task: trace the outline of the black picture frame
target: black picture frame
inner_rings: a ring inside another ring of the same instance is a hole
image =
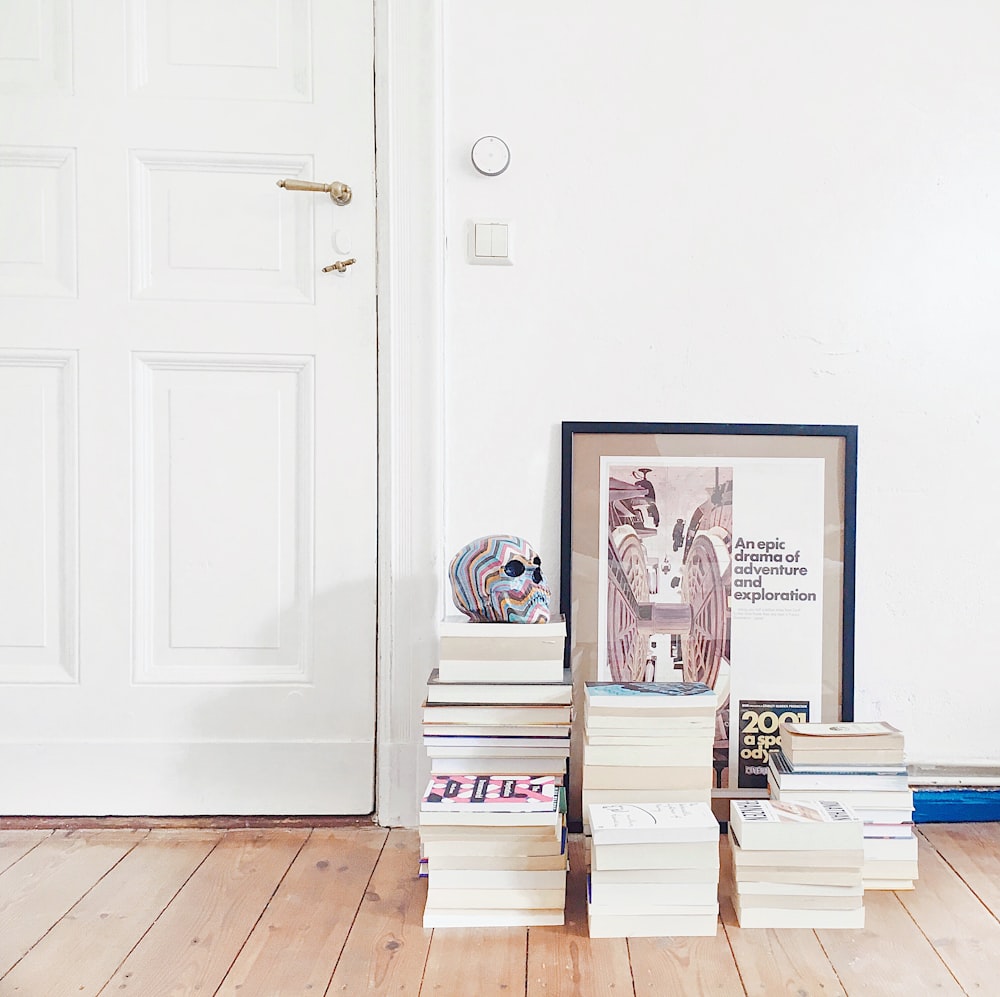
[[[751,689],[756,656],[730,643],[733,606],[737,606],[738,633],[749,634],[747,620],[762,620],[757,631],[789,636],[770,645],[784,650],[793,640],[802,644],[809,670],[801,685],[811,690],[809,720],[853,721],[857,457],[857,425],[563,422],[560,609],[567,622],[566,658],[573,674],[576,715],[570,771],[569,818],[575,825],[581,818],[582,691],[584,682],[664,680],[665,662],[681,669],[667,675],[719,682],[723,662],[731,681],[728,691]],[[728,814],[729,797],[766,795],[764,768],[729,752],[739,726],[729,726],[729,703],[718,727],[725,732],[725,758],[716,750],[718,815]],[[805,700],[797,685],[785,693],[764,678],[761,695],[736,701],[740,714],[767,726]],[[738,533],[740,495],[745,495],[744,520],[771,524],[768,543],[793,543],[806,538],[803,576],[767,577],[767,572],[795,571],[792,549],[765,553],[746,546],[760,542]],[[629,641],[630,615],[637,616],[636,633],[647,633],[671,614],[689,614],[671,630],[669,660],[662,647],[657,657],[641,639]],[[680,506],[657,500],[657,484],[675,480],[667,494],[694,496],[698,482],[705,484],[706,499],[690,513],[671,518]],[[673,595],[648,592],[660,579],[680,589],[679,609],[649,608]],[[741,732],[738,736],[742,752],[761,749],[766,767],[766,737],[759,746]],[[785,568],[750,561],[753,556],[788,559]],[[653,541],[666,553],[651,566]],[[702,569],[715,552],[716,574]],[[682,544],[672,526],[684,519]],[[677,627],[689,629],[675,642]]]

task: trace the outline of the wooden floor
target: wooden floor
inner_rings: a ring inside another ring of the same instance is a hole
[[[1000,994],[1000,824],[924,825],[920,831],[920,882],[915,892],[866,894],[867,927],[864,931],[742,930],[736,924],[725,878],[722,885],[722,924],[715,938],[589,940],[583,894],[583,847],[578,835],[572,839],[566,926],[557,928],[424,930],[420,924],[426,884],[417,877],[416,832],[362,827],[268,829],[0,830],[0,996],[83,997],[90,995],[272,997],[385,994],[431,997],[618,995],[749,995],[801,997],[847,995]]]

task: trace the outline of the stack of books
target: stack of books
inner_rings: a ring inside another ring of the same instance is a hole
[[[864,859],[862,822],[849,808],[828,800],[795,804],[756,799],[730,801],[729,839],[735,888],[733,901],[738,921],[742,927],[769,928],[863,928],[864,922],[862,867]]]
[[[852,722],[832,724],[807,723],[779,725],[781,747],[770,752],[768,780],[771,798],[785,802],[833,798],[850,807],[863,820],[865,860],[863,873],[865,889],[912,890],[918,877],[917,840],[912,830],[913,797],[904,760],[904,734],[886,722]]]
[[[421,802],[419,828],[421,851],[421,874],[427,876],[428,886],[423,925],[430,928],[559,925],[564,923],[567,867],[565,813],[565,789],[557,777],[532,777],[510,778],[501,776],[443,775],[432,778]]]
[[[585,688],[582,800],[585,832],[589,806],[599,803],[696,802],[710,803],[713,780],[713,749],[717,695],[709,686],[698,682],[624,683],[587,682]]]
[[[591,938],[656,936],[715,935],[718,921],[719,825],[707,803],[591,804],[589,810],[588,924]]]
[[[500,775],[564,775],[569,755],[572,708],[572,684],[569,670],[563,668],[566,622],[561,618],[542,624],[474,623],[463,617],[446,619],[441,625],[438,667],[430,672],[423,710],[423,735],[433,774],[472,772]]]

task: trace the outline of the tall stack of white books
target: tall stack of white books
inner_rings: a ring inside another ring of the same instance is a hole
[[[524,777],[441,775],[432,778],[421,801],[419,820],[422,874],[427,876],[428,886],[423,925],[430,928],[559,925],[564,923],[567,867],[565,813],[565,789],[557,777]]]
[[[590,804],[589,811],[590,839],[588,885],[588,921],[590,937],[708,936],[716,934],[718,920],[719,826],[708,803]]]
[[[730,801],[729,839],[735,890],[733,900],[738,922],[743,927],[772,928],[860,928],[864,926],[862,866],[864,860],[862,822],[851,810],[834,801],[820,801],[795,804],[756,799]]]
[[[423,712],[423,738],[433,774],[465,772],[511,775],[524,774],[564,776],[569,755],[572,708],[572,684],[569,670],[563,668],[566,625],[562,617],[543,624],[478,623],[452,616],[441,624],[438,666],[429,674]]]
[[[695,682],[631,683],[587,682],[585,688],[582,797],[585,832],[589,805],[600,803],[699,802],[710,804],[713,781],[712,755],[715,732],[716,693],[707,685]]]
[[[834,724],[812,723],[783,723],[779,726],[781,747],[770,754],[768,780],[771,798],[785,802],[832,798],[852,808],[863,822],[865,859],[863,873],[865,889],[912,890],[918,875],[918,843],[912,825],[913,796],[904,759],[904,734],[886,722],[847,722]]]

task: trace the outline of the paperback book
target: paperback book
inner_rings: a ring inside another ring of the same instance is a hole
[[[730,828],[742,850],[796,850],[857,849],[862,847],[863,824],[853,811],[835,801],[825,801],[790,803],[772,800],[753,799],[749,800],[731,800],[730,805]]]
[[[572,717],[572,705],[542,705],[530,704],[504,705],[498,704],[486,705],[430,704],[424,702],[423,707],[423,723],[442,723],[501,726],[563,723],[568,724]]]
[[[431,670],[427,685],[427,701],[428,705],[443,704],[500,705],[533,704],[564,705],[572,702],[572,683],[569,669],[563,669],[561,680],[557,682],[445,682],[440,677],[440,667]]]
[[[430,779],[421,802],[420,811],[425,812],[558,812],[562,795],[561,781],[552,776],[522,777],[510,776],[441,774]]]
[[[589,825],[594,846],[610,844],[705,841],[719,843],[719,824],[707,803],[682,803],[619,803],[591,804],[589,808]]]
[[[910,787],[906,767],[860,769],[856,766],[818,773],[801,771],[791,764],[781,748],[771,750],[768,762],[770,773],[778,787],[782,789],[812,789],[833,792],[840,790],[861,790],[876,791],[883,790],[904,791]]]
[[[781,747],[789,761],[793,764],[800,762],[822,762],[822,755],[844,751],[859,752],[865,751],[898,752],[900,761],[904,746],[904,738],[902,732],[887,722],[793,723],[783,722],[779,723],[779,731]]]
[[[585,684],[585,700],[588,713],[594,715],[635,711],[641,714],[671,716],[714,714],[717,704],[717,696],[713,689],[703,683],[693,682],[637,683],[589,682]]]

